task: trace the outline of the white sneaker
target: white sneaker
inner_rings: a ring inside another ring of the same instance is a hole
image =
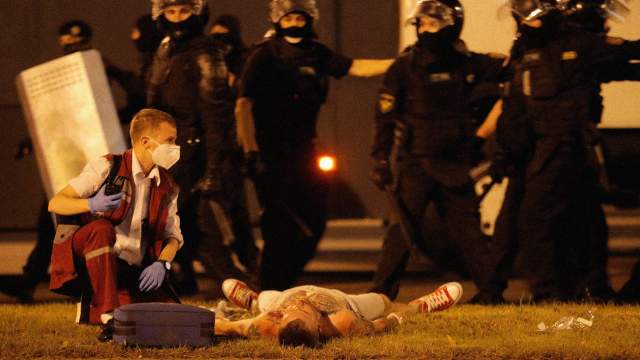
[[[424,313],[431,313],[445,310],[454,305],[461,299],[463,292],[461,284],[457,282],[450,282],[441,286],[433,292],[410,302],[408,305],[417,306],[419,312]]]
[[[252,310],[252,305],[257,302],[258,294],[247,286],[247,284],[239,280],[235,279],[226,279],[222,285],[222,291],[226,298],[234,304],[238,306],[247,310]]]

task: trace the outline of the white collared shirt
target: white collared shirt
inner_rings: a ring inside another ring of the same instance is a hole
[[[160,176],[158,168],[154,167],[146,178],[134,150],[132,152],[132,166],[134,193],[134,198],[130,199],[130,207],[122,222],[115,227],[116,235],[116,240],[113,251],[116,255],[131,265],[141,265],[144,255],[142,240],[142,221],[147,218],[151,185],[153,178],[160,186]],[[80,175],[70,181],[69,184],[81,198],[87,198],[98,191],[110,172],[111,164],[104,156],[87,163]],[[172,198],[169,207],[164,239],[173,238],[178,240],[182,247],[183,239],[180,227],[180,220],[177,214],[177,201],[178,193]]]

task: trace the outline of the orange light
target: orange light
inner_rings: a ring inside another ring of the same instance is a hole
[[[332,172],[336,170],[336,161],[335,157],[324,155],[326,156],[322,156],[318,157],[318,159],[317,163],[320,170],[324,172]]]

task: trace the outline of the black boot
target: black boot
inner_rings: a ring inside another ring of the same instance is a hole
[[[468,304],[477,305],[501,305],[507,303],[503,296],[499,293],[494,292],[480,291],[473,297],[469,300]]]
[[[101,328],[101,332],[98,336],[97,339],[101,342],[107,342],[112,340],[115,328],[113,319],[110,319],[107,323],[102,325]]]
[[[8,278],[0,283],[0,291],[8,295],[9,296],[14,297],[22,304],[30,304],[34,302],[33,294],[34,294],[36,284],[32,285],[24,276],[18,278],[12,277],[13,278]]]
[[[617,299],[620,303],[633,304],[640,304],[640,261],[635,266],[633,270],[630,278],[628,281],[618,293]]]

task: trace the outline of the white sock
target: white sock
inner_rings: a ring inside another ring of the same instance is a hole
[[[110,313],[105,313],[101,314],[100,319],[102,323],[102,324],[106,324],[109,320],[113,319],[113,312],[108,312]]]

